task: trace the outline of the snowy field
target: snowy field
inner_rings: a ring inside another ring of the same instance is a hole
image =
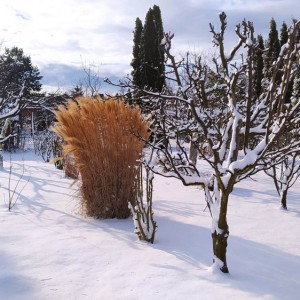
[[[184,187],[177,181],[156,176],[154,184],[154,214],[159,227],[154,245],[139,241],[133,231],[133,219],[121,220],[95,220],[81,216],[76,184],[72,186],[73,180],[65,178],[63,172],[54,168],[53,164],[45,163],[31,152],[11,154],[11,190],[14,190],[24,166],[25,172],[15,192],[23,190],[13,209],[9,212],[7,206],[8,198],[9,154],[5,153],[4,170],[0,172],[1,193],[0,214],[0,300],[41,300],[98,299],[111,300],[124,299],[128,300],[185,299],[193,300],[226,299],[278,299],[282,300],[299,299],[300,277],[300,181],[295,184],[288,197],[288,211],[281,210],[271,179],[262,174],[238,184],[230,200],[228,218],[230,229],[228,256],[229,275],[221,274],[211,269],[212,257],[212,247],[210,231],[211,221],[209,213],[205,208],[204,195],[202,191],[194,187]]]

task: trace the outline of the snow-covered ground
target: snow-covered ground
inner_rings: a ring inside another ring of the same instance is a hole
[[[133,219],[121,220],[95,220],[81,216],[79,199],[74,182],[64,177],[64,173],[54,168],[53,164],[45,163],[31,152],[12,154],[11,159],[12,170],[10,188],[14,191],[24,165],[26,171],[15,192],[24,189],[11,212],[7,209],[10,155],[5,153],[4,169],[0,173],[1,192],[0,217],[0,299],[6,300],[89,299],[115,300],[120,299],[171,299],[204,299],[299,299],[300,275],[300,182],[296,183],[288,196],[288,211],[281,210],[275,190],[270,179],[263,174],[256,174],[255,181],[250,179],[237,185],[230,200],[228,219],[230,230],[228,257],[229,275],[221,274],[210,268],[212,261],[211,237],[210,233],[211,219],[203,198],[203,192],[195,187],[183,187],[179,181],[156,176],[154,184],[154,212],[158,227],[154,245],[139,241],[133,231]]]

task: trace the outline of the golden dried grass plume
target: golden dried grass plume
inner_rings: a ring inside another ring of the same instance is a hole
[[[137,171],[135,167],[144,147],[144,142],[135,136],[136,133],[147,140],[149,125],[143,118],[138,108],[131,108],[122,101],[114,99],[103,100],[102,98],[88,98],[82,97],[75,100],[70,100],[66,106],[59,106],[55,113],[57,120],[53,130],[64,139],[64,143],[63,150],[65,155],[69,154],[73,156],[77,167],[80,173],[82,182],[81,189],[83,208],[88,216],[100,218],[127,218],[130,214],[128,207],[128,201],[134,202],[136,198],[134,187],[135,176]]]

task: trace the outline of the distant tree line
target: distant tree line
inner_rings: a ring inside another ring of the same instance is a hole
[[[254,63],[254,92],[257,96],[261,94],[262,89],[262,85],[268,81],[272,75],[273,63],[278,59],[281,50],[283,46],[287,43],[288,39],[288,28],[286,22],[283,22],[281,27],[280,34],[277,29],[276,21],[272,17],[270,24],[268,38],[264,40],[263,36],[259,34],[256,39],[256,42],[260,50],[255,54]],[[285,99],[286,103],[291,102],[292,98],[300,94],[300,88],[299,84],[300,74],[297,75],[290,83],[287,90],[285,94]],[[298,30],[298,38],[300,38],[300,33]],[[280,80],[280,74],[278,74],[278,80]]]

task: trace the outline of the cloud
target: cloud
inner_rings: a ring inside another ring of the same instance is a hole
[[[52,64],[47,64],[40,67],[40,71],[43,76],[42,83],[48,86],[52,86],[58,88],[62,86],[75,86],[83,76],[84,74],[83,70],[77,67],[71,66],[73,65],[58,64],[54,64],[50,63]]]
[[[300,18],[294,13],[299,5],[297,0],[185,0],[160,0],[152,1],[130,0],[112,0],[108,1],[100,0],[26,0],[1,0],[0,21],[1,35],[0,39],[4,41],[4,47],[17,46],[24,49],[24,53],[31,56],[33,63],[39,66],[53,66],[41,69],[42,75],[46,78],[61,85],[79,73],[74,70],[80,70],[83,61],[91,62],[100,65],[104,73],[113,74],[119,77],[130,73],[130,64],[132,57],[133,33],[136,16],[144,22],[147,10],[155,4],[160,7],[165,31],[170,31],[174,33],[173,48],[175,53],[190,51],[201,52],[211,48],[211,34],[209,30],[209,22],[219,26],[218,13],[224,9],[228,16],[228,32],[225,37],[229,48],[236,40],[234,29],[236,24],[241,22],[245,18],[253,22],[257,33],[267,36],[270,21],[273,16],[280,27],[283,20],[288,22],[293,18]],[[51,69],[56,69],[56,75]],[[65,74],[65,78],[59,75]]]
[[[79,67],[63,64],[44,64],[39,69],[43,77],[41,82],[45,88],[49,91],[54,91],[60,89],[64,91],[67,91],[73,88],[75,85],[84,83],[87,77],[84,70],[84,66]],[[119,68],[123,70],[125,66],[119,65],[107,64],[102,66],[96,65],[91,65],[87,64],[85,66],[87,69],[91,67],[92,72],[100,78],[101,83],[100,92],[103,93],[114,93],[118,92],[118,88],[108,84],[104,82],[104,78],[108,78],[114,83],[118,83],[125,75],[120,76],[116,76],[117,72],[111,70]]]

